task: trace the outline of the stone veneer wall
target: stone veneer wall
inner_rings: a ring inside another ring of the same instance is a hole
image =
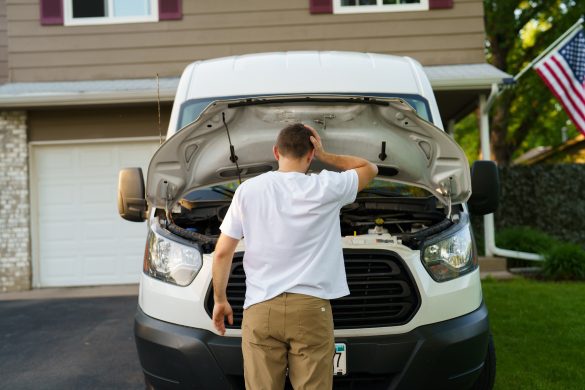
[[[30,238],[30,208],[28,182],[28,152],[26,122],[26,112],[20,111],[0,111],[0,292],[26,290],[31,289],[31,261]]]

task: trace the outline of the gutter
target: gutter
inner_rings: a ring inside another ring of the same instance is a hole
[[[80,92],[58,93],[36,94],[12,95],[0,95],[0,108],[6,108],[54,107],[67,106],[97,105],[114,104],[143,103],[151,103],[157,101],[157,97],[156,90],[146,93],[141,91],[107,92]],[[160,102],[173,102],[175,91],[161,90],[160,97]]]
[[[21,108],[77,106],[142,103],[150,103],[157,102],[157,86],[156,79],[98,80],[47,82],[31,82],[11,83],[0,85],[0,108]],[[469,91],[488,90],[493,83],[506,83],[511,76],[488,64],[463,64],[461,65],[443,65],[422,67],[426,74],[434,91]],[[160,79],[160,102],[173,102],[179,83],[179,77],[166,77]]]
[[[543,261],[544,257],[539,254],[510,250],[497,247],[495,243],[495,229],[494,214],[484,215],[484,230],[485,256],[491,256],[495,255],[499,256],[515,258],[534,261]],[[493,103],[500,92],[498,84],[493,84],[489,97],[486,99],[485,95],[480,95],[480,136],[482,156],[484,160],[490,160],[491,152],[490,148],[489,127],[489,111]]]

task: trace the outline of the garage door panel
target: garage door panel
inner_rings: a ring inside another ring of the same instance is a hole
[[[117,213],[117,185],[119,169],[130,166],[141,166],[145,173],[151,156],[159,145],[155,142],[130,142],[34,146],[33,151],[33,176],[36,180],[36,191],[38,223],[38,279],[42,286],[64,286],[129,283],[136,283],[140,275],[146,234],[146,224],[123,221]]]
[[[118,235],[118,229],[112,229],[111,222],[106,219],[102,221],[94,221],[90,223],[84,223],[82,226],[83,236],[83,240],[89,244],[95,241],[97,245],[98,241],[102,242],[105,240],[110,243],[112,242],[112,236]]]
[[[131,277],[142,272],[142,261],[137,265],[132,262],[133,256],[122,256],[121,260],[116,265],[119,272],[121,276],[126,278]]]
[[[114,156],[116,145],[109,149],[104,149],[99,146],[95,147],[89,147],[85,148],[84,153],[79,156],[79,162],[81,167],[86,173],[90,173],[94,172],[99,174],[103,174],[111,171],[115,167],[112,167],[111,162]]]
[[[120,218],[117,209],[116,198],[112,197],[109,201],[99,202],[93,202],[81,203],[81,207],[78,211],[79,215],[84,222],[100,221],[106,219],[112,221],[115,217]]]
[[[61,183],[57,185],[56,184],[40,183],[39,188],[39,202],[44,205],[49,206],[65,205],[69,206],[77,202],[75,195],[77,191],[77,185],[73,184]]]
[[[60,242],[70,242],[75,234],[77,229],[74,223],[70,221],[64,220],[51,220],[49,223],[40,221],[42,222],[39,224],[43,237],[47,240],[43,241],[44,246],[54,244]]]
[[[42,266],[42,270],[44,275],[47,279],[59,280],[67,280],[79,274],[80,268],[80,259],[74,257],[70,258],[54,257],[45,254],[45,262]]]
[[[84,273],[87,278],[93,278],[91,277],[102,278],[106,277],[111,278],[117,276],[117,263],[116,259],[112,256],[104,256],[103,254],[99,256],[86,256],[84,263]]]
[[[81,185],[81,200],[84,204],[99,203],[105,203],[111,205],[115,205],[117,204],[112,202],[115,201],[117,196],[117,188],[109,183],[105,184],[105,183],[85,183]]]
[[[39,150],[35,153],[36,171],[40,176],[44,178],[56,176],[67,176],[68,172],[70,172],[70,168],[75,164],[76,156],[76,151],[68,149],[65,147],[55,147],[50,150]]]
[[[119,150],[124,153],[120,153],[119,158],[120,164],[122,168],[129,167],[133,167],[137,166],[135,161],[140,161],[141,155],[142,157],[143,149],[139,146],[132,146],[128,147],[123,150]],[[151,151],[151,156],[159,146],[158,144],[153,144]],[[144,173],[146,175],[146,171],[147,165],[143,167]]]

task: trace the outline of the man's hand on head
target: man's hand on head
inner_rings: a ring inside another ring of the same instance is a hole
[[[324,163],[345,171],[346,170],[355,169],[358,176],[358,192],[365,188],[370,181],[377,175],[378,169],[376,165],[363,158],[347,155],[339,155],[325,152],[322,143],[321,139],[316,130],[308,125],[303,125],[313,133],[310,139],[315,149],[315,157]]]
[[[225,325],[225,317],[227,316],[229,325],[233,325],[233,311],[229,302],[225,301],[226,302],[216,302],[214,305],[212,317],[213,323],[216,330],[223,336],[226,330]]]
[[[325,152],[323,148],[322,142],[320,137],[316,130],[312,127],[307,125],[303,125],[310,130],[313,135],[310,138],[310,140],[313,145],[315,149],[315,157],[319,159],[321,158],[321,157]]]

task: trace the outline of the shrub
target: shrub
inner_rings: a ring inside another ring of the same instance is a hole
[[[579,196],[585,192],[585,164],[540,164],[531,166],[517,165],[500,169],[501,189],[500,206],[495,216],[496,225],[498,229],[522,225],[537,229],[566,242],[571,242],[582,245],[585,250],[585,203]]]
[[[545,259],[542,270],[545,277],[560,280],[572,280],[576,279],[581,280],[585,279],[585,252],[579,245],[565,243],[561,244],[558,244],[549,249],[545,253]]]
[[[542,266],[542,276],[547,279],[562,280],[585,280],[585,252],[580,246],[575,244],[562,242],[540,231],[527,227],[522,226],[518,227],[512,227],[499,230],[496,234],[496,245],[501,248],[540,254],[544,256],[545,262],[538,264]],[[525,261],[516,259],[509,260],[509,265],[516,266],[534,266],[534,262]]]
[[[560,244],[559,241],[545,233],[525,226],[520,226],[518,227],[510,227],[499,230],[496,234],[496,245],[501,248],[525,252],[543,254],[553,247]]]

